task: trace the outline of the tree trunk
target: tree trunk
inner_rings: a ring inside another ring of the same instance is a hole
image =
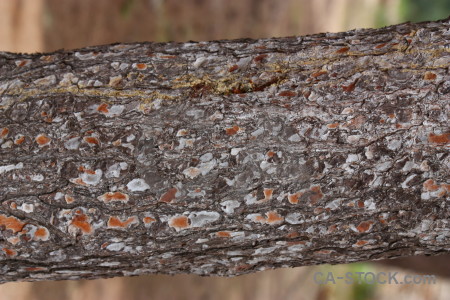
[[[423,254],[432,255],[450,252],[449,209],[449,113],[450,109],[449,42],[450,23],[446,21],[416,24],[403,24],[386,28],[273,39],[177,43],[143,43],[102,46],[44,54],[22,54],[0,53],[0,250],[0,281],[96,278],[154,273],[185,273],[232,276],[273,268],[329,263],[333,264]]]

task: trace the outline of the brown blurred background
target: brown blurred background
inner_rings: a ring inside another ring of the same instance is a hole
[[[23,52],[44,52],[118,42],[211,40],[249,37],[256,38],[310,34],[329,31],[342,31],[362,27],[379,27],[406,21],[430,20],[449,17],[450,9],[450,0],[226,0],[0,0],[0,51]],[[387,261],[382,264],[363,263],[335,266],[307,267],[269,271],[232,278],[200,277],[191,275],[167,276],[157,275],[99,280],[25,283],[11,283],[0,285],[0,300],[50,300],[57,299],[82,300],[163,299],[225,299],[229,300],[302,299],[329,300],[334,299],[450,299],[450,280],[438,276],[436,285],[348,285],[342,284],[318,285],[312,280],[315,272],[332,272],[336,276],[351,272],[395,272],[401,270],[393,266],[412,267],[414,271],[405,269],[406,274],[424,273],[450,276],[450,256],[441,256],[430,260],[423,257]]]

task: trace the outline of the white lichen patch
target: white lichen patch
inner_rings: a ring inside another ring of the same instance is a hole
[[[108,84],[112,87],[117,87],[122,81],[122,76],[120,75],[116,75],[118,76],[113,76],[109,78],[109,82]]]
[[[29,176],[32,181],[36,181],[41,182],[44,180],[44,176],[41,174],[33,174]]]
[[[230,153],[232,153],[230,154],[234,156],[239,155],[237,154],[245,148],[232,148]]]
[[[21,161],[20,163],[7,165],[3,166],[0,166],[0,174],[1,174],[14,170],[21,169],[23,168],[23,164]]]
[[[205,162],[211,161],[213,157],[213,154],[211,153],[206,153],[201,156],[200,157],[200,161]]]
[[[301,139],[300,135],[296,133],[296,134],[293,135],[288,138],[289,141],[293,142],[297,142],[301,141]]]
[[[198,167],[199,170],[202,176],[203,176],[209,173],[217,165],[217,161],[215,159],[213,160],[199,164]]]
[[[103,262],[99,264],[99,266],[110,267],[116,266],[120,265],[120,262]]]
[[[216,221],[220,219],[220,214],[216,212],[212,211],[199,211],[201,212],[196,212],[190,213],[188,217],[189,217],[191,227],[202,227],[208,224]]]
[[[235,209],[239,207],[240,206],[240,202],[235,200],[228,200],[220,203],[221,206],[223,211],[228,214],[233,214]]]
[[[193,147],[195,139],[189,139],[181,138],[178,140],[179,144],[176,148],[177,150],[181,150],[185,148],[186,147]]]
[[[280,248],[280,246],[271,246],[273,247],[260,248],[256,249],[252,255],[265,255],[271,253],[276,250]]]
[[[128,164],[125,162],[119,162],[121,163],[116,163],[110,166],[105,174],[106,178],[111,178],[113,177],[118,178],[120,177],[120,173],[122,170],[126,170],[128,168]]]
[[[409,184],[408,183],[417,176],[417,174],[413,174],[409,176],[402,182],[401,186],[404,190],[405,189],[409,187]]]
[[[17,209],[24,211],[26,213],[32,213],[34,210],[34,206],[33,204],[23,203],[22,205],[17,207]]]
[[[84,54],[77,51],[76,53],[75,51],[75,57],[76,57],[81,60],[85,60],[92,59],[96,58],[98,54],[93,52],[84,53]]]
[[[128,190],[132,191],[133,192],[140,191],[144,191],[151,188],[150,187],[144,180],[145,179],[137,178],[129,182],[127,185]]]
[[[69,150],[77,150],[79,148],[80,142],[80,137],[74,137],[72,138],[71,138],[64,143],[64,147]]]
[[[54,197],[55,200],[60,200],[64,197],[64,193],[58,192],[57,192]]]
[[[199,168],[193,167],[189,167],[183,171],[183,174],[187,177],[192,179],[196,177],[201,174],[201,170]]]
[[[187,195],[187,196],[195,198],[202,197],[206,195],[206,191],[199,188],[193,190],[189,190],[189,191]]]
[[[48,76],[34,80],[33,83],[36,85],[45,86],[52,85],[56,83],[56,76],[54,75],[50,75]]]
[[[120,243],[112,243],[107,246],[106,249],[110,251],[118,251],[122,250],[125,246],[126,245],[122,242],[118,242]]]
[[[125,108],[125,106],[123,105],[112,105],[112,106],[107,108],[107,112],[102,112],[105,116],[110,117],[114,117],[118,116],[122,114]]]
[[[98,185],[102,177],[103,173],[101,169],[98,169],[94,171],[93,174],[85,172],[81,173],[80,178],[84,183],[90,185],[94,186]]]
[[[196,68],[200,68],[201,66],[207,62],[207,58],[205,57],[198,57],[193,64],[193,67]]]
[[[64,86],[71,86],[77,83],[79,79],[72,73],[66,73],[63,75],[63,79],[59,82],[59,85]]]
[[[296,213],[291,213],[286,216],[285,219],[287,223],[295,225],[304,223],[304,217],[301,213],[295,212]]]
[[[357,154],[349,154],[346,160],[346,163],[350,163],[359,161],[360,160],[360,156]]]
[[[390,140],[387,144],[387,148],[393,151],[395,151],[399,149],[401,147],[402,143],[401,139],[394,139]]]

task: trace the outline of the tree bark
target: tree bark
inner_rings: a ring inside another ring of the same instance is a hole
[[[299,37],[205,42],[119,44],[43,54],[0,53],[0,262],[0,282],[92,278],[160,273],[186,273],[232,276],[273,268],[329,263],[333,264],[422,254],[433,255],[450,252],[449,209],[449,139],[450,83],[449,20]]]

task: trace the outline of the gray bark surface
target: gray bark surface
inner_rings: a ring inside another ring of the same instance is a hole
[[[443,21],[299,37],[203,42],[117,44],[44,54],[0,54],[0,282],[92,278],[160,273],[172,274],[181,273],[232,276],[273,268],[329,263],[335,264],[424,254],[435,255],[450,251],[449,201],[450,197],[449,115],[450,107],[450,23]]]

